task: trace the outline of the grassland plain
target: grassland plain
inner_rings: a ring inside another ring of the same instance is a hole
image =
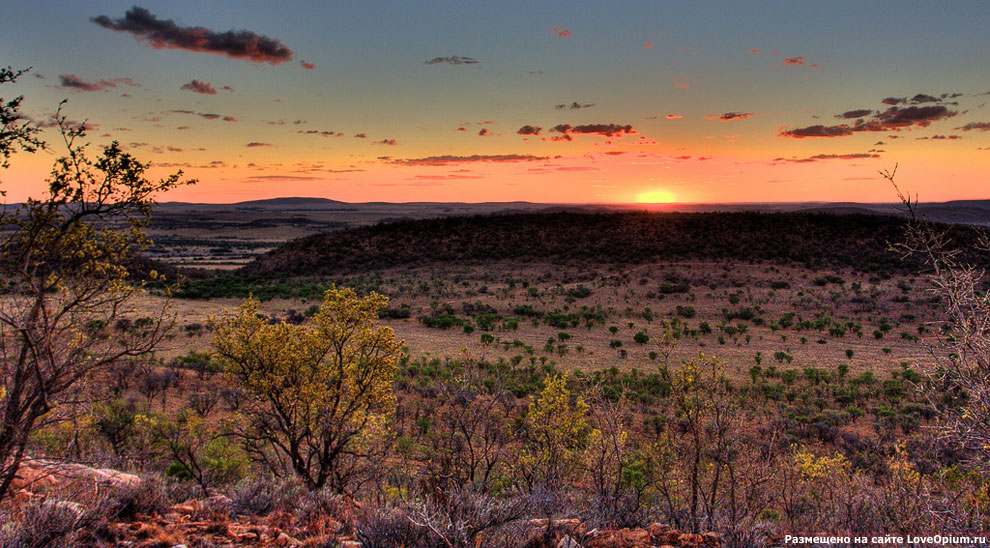
[[[105,373],[56,424],[36,434],[30,450],[38,456],[66,455],[137,473],[147,481],[144,495],[119,503],[142,509],[108,528],[116,539],[187,541],[209,537],[217,542],[251,523],[274,524],[315,546],[361,541],[366,546],[440,546],[619,546],[680,545],[774,546],[786,534],[826,531],[844,534],[931,530],[978,531],[987,524],[987,481],[966,469],[967,456],[926,433],[935,416],[922,388],[945,305],[919,265],[889,248],[902,234],[904,220],[870,215],[734,213],[729,214],[537,213],[403,221],[341,230],[288,242],[236,269],[192,270],[171,301],[177,324],[154,358],[123,363]],[[258,311],[273,323],[305,326],[333,287],[388,296],[377,323],[392,328],[405,347],[393,383],[395,398],[385,429],[366,432],[341,463],[343,490],[307,495],[275,451],[234,442],[258,403],[222,373],[223,363],[214,358],[212,319],[227,316],[249,296],[260,300]],[[947,236],[973,263],[987,260],[972,248],[978,229],[952,226]],[[164,300],[165,286],[157,283],[138,305],[134,323]],[[143,539],[135,535],[142,513],[154,510],[168,517]],[[694,533],[717,531],[716,537],[681,537],[653,522]],[[252,544],[236,534],[235,545],[267,545],[277,534]],[[134,324],[105,326],[109,333],[126,333]],[[557,441],[549,445],[536,434],[545,430]],[[156,259],[170,258],[163,244]]]

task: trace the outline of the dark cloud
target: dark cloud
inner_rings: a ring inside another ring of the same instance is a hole
[[[884,111],[877,113],[871,118],[867,120],[860,120],[853,124],[842,124],[834,126],[815,125],[781,132],[777,136],[798,138],[811,137],[844,137],[859,132],[898,131],[903,128],[912,127],[928,127],[931,123],[955,116],[958,112],[950,111],[945,105],[930,105],[902,107],[893,106]]]
[[[755,115],[752,113],[746,113],[728,112],[720,115],[719,120],[724,121],[743,120]]]
[[[958,140],[962,139],[962,136],[956,135],[937,135],[939,134],[929,137],[928,136],[916,138],[918,140]]]
[[[773,160],[776,162],[809,163],[824,160],[842,159],[847,160],[861,159],[880,158],[880,155],[875,153],[853,153],[851,154],[818,154],[813,156],[802,158],[777,158]]]
[[[608,124],[591,124],[572,126],[569,124],[560,124],[553,127],[550,131],[566,135],[573,134],[584,134],[608,136],[609,137],[636,133],[636,130],[630,125],[623,125],[610,123]]]
[[[364,133],[359,133],[354,135],[354,138],[358,138],[363,139],[367,138],[367,135]]]
[[[244,30],[232,30],[224,32],[218,32],[202,27],[183,27],[170,20],[161,20],[144,8],[134,6],[121,18],[112,19],[104,15],[95,17],[90,20],[103,28],[133,34],[138,41],[142,40],[155,49],[180,49],[197,52],[221,54],[233,58],[275,65],[291,60],[295,53],[278,40]]]
[[[852,119],[862,118],[869,115],[874,112],[870,109],[858,109],[854,110],[851,110],[835,116],[837,117],[835,118]]]
[[[884,104],[889,105],[895,105],[902,104],[908,102],[906,97],[899,98],[895,97],[888,97],[880,101]]]
[[[523,125],[516,133],[520,135],[541,135],[542,128],[537,126],[529,125]]]
[[[543,161],[549,158],[531,155],[509,154],[502,154],[500,155],[475,155],[467,156],[447,155],[408,159],[399,159],[383,158],[389,162],[395,164],[414,166],[444,166],[465,163],[508,163],[534,161]]]
[[[489,136],[494,135],[487,128],[483,128],[479,130],[478,135],[483,137],[485,136]]]
[[[216,95],[217,91],[213,87],[211,83],[207,82],[202,82],[194,78],[192,81],[180,87],[180,90],[187,90],[202,94]]]
[[[384,140],[372,142],[374,143],[371,144],[380,145],[394,146],[398,145],[398,144],[397,140],[393,139],[382,139]]]
[[[594,103],[586,104],[581,104],[577,102],[573,102],[570,104],[558,104],[554,106],[554,110],[562,110],[569,109],[574,110],[594,107],[595,105]]]
[[[833,126],[816,125],[808,127],[785,131],[780,133],[779,136],[786,137],[800,138],[811,137],[838,137],[852,135],[854,131],[847,125]]]
[[[140,87],[139,83],[130,78],[117,78],[109,80],[100,80],[97,82],[89,82],[73,74],[61,74],[59,77],[59,83],[60,87],[84,91],[101,91],[116,87],[121,84],[133,87]]]
[[[892,107],[885,111],[876,115],[876,119],[880,122],[883,130],[912,126],[927,127],[932,122],[955,116],[957,112],[949,111],[945,105],[934,105],[930,106],[913,106],[904,108]]]
[[[954,129],[965,131],[990,131],[990,122],[971,122]]]
[[[425,64],[431,65],[436,64],[449,64],[454,65],[475,64],[479,64],[479,61],[471,57],[459,56],[446,56],[444,57],[436,57],[425,62]]]
[[[937,103],[941,100],[933,96],[925,94],[917,94],[911,99],[911,103],[915,104],[926,103]]]
[[[245,146],[249,148],[269,147],[273,146],[273,145],[269,143],[259,142],[250,142],[245,145]]]

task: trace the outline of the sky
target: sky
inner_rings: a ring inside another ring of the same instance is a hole
[[[47,127],[61,99],[68,119],[86,123],[93,154],[114,139],[161,178],[177,170],[199,181],[160,197],[162,201],[229,202],[285,196],[322,197],[351,202],[516,201],[571,203],[895,201],[894,189],[877,172],[897,168],[897,183],[924,201],[990,198],[990,63],[989,2],[516,2],[204,1],[132,2],[9,2],[0,39],[0,65],[32,69],[15,83],[0,87],[0,97],[25,96],[22,113]],[[0,176],[9,203],[41,195],[58,147],[48,152],[16,155]],[[45,135],[54,146],[59,136],[49,126]]]

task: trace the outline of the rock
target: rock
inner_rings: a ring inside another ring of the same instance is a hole
[[[665,524],[655,522],[648,525],[648,530],[650,533],[651,537],[658,540],[662,538],[665,533],[670,530],[669,526]]]
[[[650,534],[647,530],[640,528],[633,529],[626,528],[618,530],[612,530],[604,531],[586,544],[587,548],[646,548],[650,546],[651,540]]]
[[[678,540],[678,544],[683,548],[698,548],[704,545],[705,539],[701,534],[695,534],[683,533]]]
[[[74,463],[63,463],[27,457],[23,459],[18,470],[17,476],[11,487],[15,492],[22,489],[35,493],[44,492],[56,487],[84,487],[91,486],[95,489],[104,488],[114,488],[140,485],[142,481],[140,477],[110,469],[100,469]]]
[[[664,544],[676,546],[680,544],[680,538],[683,533],[678,530],[674,529],[670,530],[663,534],[662,541]]]
[[[718,547],[722,544],[720,535],[714,532],[706,532],[702,534],[703,540],[704,538],[703,545],[707,547]]]

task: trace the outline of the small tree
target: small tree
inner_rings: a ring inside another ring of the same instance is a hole
[[[224,364],[228,381],[246,393],[240,409],[243,418],[236,430],[252,457],[268,466],[276,474],[293,473],[303,480],[307,487],[314,490],[329,486],[338,491],[345,491],[357,461],[363,456],[362,443],[392,412],[394,402],[392,383],[403,342],[395,340],[393,329],[376,325],[377,311],[385,307],[388,298],[374,293],[359,299],[352,290],[332,288],[326,291],[320,310],[305,324],[270,323],[258,314],[258,301],[249,298],[233,315],[209,321],[215,330],[214,349]]]
[[[531,401],[525,420],[525,448],[519,463],[523,477],[531,491],[542,488],[552,492],[558,490],[578,473],[581,463],[582,453],[591,431],[587,418],[589,406],[580,396],[572,401],[571,392],[566,386],[567,374],[546,377],[545,387],[539,396]]]
[[[70,126],[60,110],[54,115],[67,155],[57,159],[47,182],[47,194],[40,199],[29,198],[14,214],[0,216],[0,274],[4,292],[0,315],[0,500],[6,495],[18,469],[32,432],[60,418],[55,411],[80,384],[121,359],[150,354],[173,323],[165,302],[143,327],[122,332],[111,330],[118,320],[125,318],[142,286],[131,281],[127,265],[132,264],[135,251],[150,244],[141,230],[147,225],[155,196],[180,184],[180,172],[155,183],[144,176],[147,168],[112,142],[94,162],[85,155],[84,128]],[[0,99],[0,157],[4,163],[16,148],[31,152],[42,146],[33,128],[19,122],[20,97],[4,104]],[[0,68],[0,83],[12,82],[20,73]]]
[[[990,294],[988,290],[986,272],[961,259],[961,250],[952,248],[946,230],[919,218],[916,211],[917,200],[902,192],[895,182],[896,167],[892,172],[885,171],[880,174],[892,184],[910,216],[905,241],[897,247],[906,255],[920,258],[927,268],[932,293],[940,298],[945,307],[944,314],[934,331],[936,340],[928,346],[935,363],[924,389],[938,416],[937,430],[942,439],[956,445],[964,451],[973,466],[985,473],[990,471],[990,362]],[[977,249],[984,253],[990,252],[990,237],[984,232],[976,243]]]

